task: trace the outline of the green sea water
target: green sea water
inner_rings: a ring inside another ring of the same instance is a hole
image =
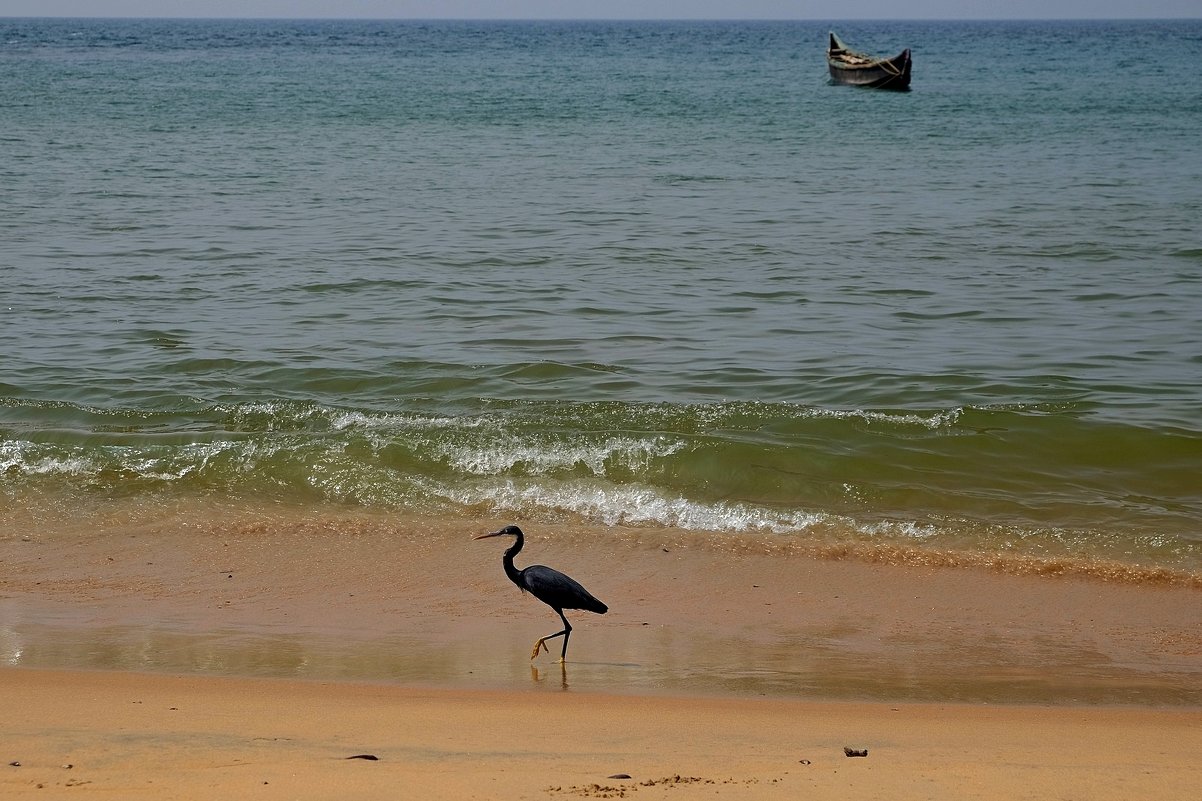
[[[883,54],[913,48],[914,90],[894,95],[828,85],[823,58],[827,23],[482,23],[68,20],[0,20],[0,505],[249,500],[451,517],[675,527],[727,536],[746,534],[1126,561],[1202,572],[1202,84],[1187,79],[1202,56],[1199,22],[849,24],[836,28],[849,45]]]

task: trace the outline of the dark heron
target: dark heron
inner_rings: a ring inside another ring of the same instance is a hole
[[[554,610],[564,623],[564,630],[538,639],[533,648],[531,659],[536,657],[541,649],[550,653],[545,644],[547,640],[562,636],[563,640],[560,663],[565,662],[568,643],[572,627],[563,613],[563,609],[580,609],[602,614],[608,611],[607,605],[597,599],[575,580],[557,570],[541,565],[532,565],[520,570],[515,567],[513,560],[524,546],[524,534],[518,526],[510,525],[498,531],[478,536],[473,539],[503,536],[514,536],[517,541],[503,554],[503,564],[506,576],[524,592],[528,592]]]

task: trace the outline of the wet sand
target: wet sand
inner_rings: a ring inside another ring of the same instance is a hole
[[[713,538],[667,530],[605,530],[531,524],[519,565],[542,561],[572,574],[612,607],[605,617],[578,612],[566,668],[545,655],[529,660],[532,641],[559,628],[553,613],[509,584],[499,565],[503,542],[470,538],[504,521],[393,520],[382,516],[275,509],[178,508],[147,514],[65,515],[0,539],[0,699],[8,714],[1,763],[21,762],[0,775],[3,797],[86,782],[126,798],[299,797],[527,798],[696,796],[858,798],[1188,797],[1202,782],[1194,757],[1202,741],[1202,592],[1187,579],[1128,573],[1120,580],[1072,574],[1052,564],[956,566],[912,553],[814,551],[759,538]],[[844,746],[870,748],[869,757],[845,757]],[[345,760],[363,752],[380,760]]]
[[[575,627],[571,642],[569,689],[587,692],[769,696],[819,699],[1015,703],[1114,703],[1202,705],[1202,589],[1156,580],[1128,581],[916,563],[915,554],[820,556],[770,538],[714,537],[661,529],[609,530],[532,525],[518,565],[541,561],[573,575],[611,607],[610,614],[568,613]],[[534,640],[561,628],[553,612],[509,583],[501,569],[502,540],[471,540],[500,521],[397,520],[364,514],[317,514],[311,510],[183,507],[140,517],[108,513],[52,520],[0,541],[0,664],[59,669],[101,669],[264,677],[382,681],[472,689],[563,689],[547,672],[551,658],[528,659]]]

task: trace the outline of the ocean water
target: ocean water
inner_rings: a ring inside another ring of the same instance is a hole
[[[685,528],[717,537],[758,536],[1128,563],[1202,573],[1202,137],[1202,23],[1197,21],[986,23],[749,23],[193,21],[0,19],[0,504],[9,509],[260,501],[448,518],[588,523]],[[895,95],[828,85],[823,51],[832,26],[851,46],[889,56],[906,46],[914,51],[913,91]]]

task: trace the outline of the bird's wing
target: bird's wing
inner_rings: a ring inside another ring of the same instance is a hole
[[[532,565],[522,570],[522,581],[524,588],[540,600],[556,609],[582,609],[603,613],[608,608],[592,595],[578,582],[561,572],[542,565]]]

